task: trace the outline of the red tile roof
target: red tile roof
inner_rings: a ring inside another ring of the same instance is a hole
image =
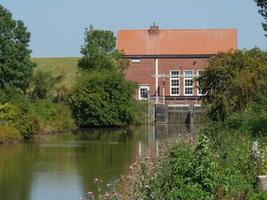
[[[237,29],[185,29],[165,30],[160,29],[156,30],[118,30],[118,39],[117,48],[124,51],[125,55],[177,55],[200,54],[215,54],[219,52],[224,52],[238,49],[237,48]]]

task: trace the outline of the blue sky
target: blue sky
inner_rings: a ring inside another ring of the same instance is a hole
[[[102,29],[111,30],[116,33],[118,29],[141,29],[148,28],[151,23],[156,22],[162,28],[234,28],[238,29],[238,45],[240,49],[258,47],[267,50],[267,40],[261,27],[262,17],[258,14],[256,5],[253,0],[163,0],[79,0],[0,0],[1,4],[13,13],[14,18],[23,20],[32,34],[30,48],[33,50],[32,57],[53,57],[76,56],[80,56],[80,49],[83,42],[83,36],[85,28],[92,24],[95,28]]]

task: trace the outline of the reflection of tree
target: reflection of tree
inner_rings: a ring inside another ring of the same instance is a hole
[[[0,145],[0,200],[28,200],[31,192],[31,187],[33,164],[34,161],[32,155],[32,150],[31,146],[25,145]]]
[[[76,161],[78,170],[80,174],[85,192],[88,191],[97,191],[96,186],[94,183],[94,179],[97,178],[103,180],[103,185],[105,190],[107,183],[117,180],[121,175],[126,173],[130,166],[134,161],[136,153],[137,135],[134,129],[115,129],[111,130],[104,129],[100,130],[92,130],[84,131],[80,133],[80,137],[84,139],[88,139],[93,140],[86,145],[76,149]]]
[[[78,134],[78,138],[81,140],[103,141],[118,142],[126,142],[124,141],[129,140],[133,137],[133,133],[132,129],[128,128],[124,129],[114,129],[116,128],[110,129],[110,128],[108,129],[84,129],[79,131]]]

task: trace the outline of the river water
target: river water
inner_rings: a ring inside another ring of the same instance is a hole
[[[135,160],[137,156],[156,152],[164,140],[169,139],[183,140],[187,137],[192,137],[189,128],[185,125],[158,125],[156,126],[143,126],[120,129],[99,129],[81,130],[77,135],[49,136],[40,138],[36,138],[34,142],[23,144],[0,145],[0,200],[78,200],[82,197],[85,197],[88,191],[96,192],[97,188],[94,182],[95,178],[101,179],[104,190],[107,184],[118,179],[120,175],[127,174],[130,166]]]

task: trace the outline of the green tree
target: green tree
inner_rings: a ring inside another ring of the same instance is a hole
[[[233,112],[245,111],[244,110],[249,102],[258,102],[267,95],[267,53],[256,48],[248,51],[238,51],[226,53],[220,53],[210,59],[208,68],[205,71],[199,78],[203,91],[206,95],[203,102],[209,105],[209,115],[213,120],[223,119]]]
[[[0,5],[0,89],[4,89],[9,90],[14,89],[18,89],[23,92],[28,87],[30,78],[32,74],[32,71],[35,65],[31,62],[30,57],[31,52],[28,47],[30,39],[30,34],[27,30],[23,22],[19,20],[17,21],[12,18],[12,14],[6,9]]]
[[[259,6],[259,11],[258,11],[262,16],[264,18],[265,22],[262,23],[262,24],[264,31],[267,31],[267,0],[255,0],[255,3],[256,1],[258,8]],[[267,36],[266,33],[265,36]]]
[[[81,52],[83,56],[80,61],[78,65],[80,69],[91,70],[115,69],[119,71],[124,71],[127,66],[127,62],[121,59],[122,53],[115,49],[116,45],[116,38],[112,31],[99,30],[95,30],[91,25],[90,28],[85,30],[85,35],[84,44],[82,47]]]
[[[132,97],[135,89],[135,84],[125,80],[122,74],[118,74],[118,73],[114,71],[110,71],[102,72],[93,71],[90,73],[84,73],[82,77],[80,77],[79,81],[76,86],[71,93],[70,99],[70,103],[73,113],[73,115],[78,125],[82,127],[97,126],[121,126],[131,124],[135,122],[137,118],[137,107],[136,100]]]
[[[81,75],[72,91],[70,93],[70,98],[69,98],[74,117],[78,125],[82,127],[97,126],[122,126],[131,124],[137,121],[138,116],[137,111],[138,108],[136,100],[132,97],[135,89],[135,84],[124,79],[123,73],[126,68],[128,63],[122,58],[122,53],[117,51],[115,48],[116,43],[116,39],[114,35],[111,31],[94,30],[91,25],[90,29],[86,29],[84,46],[82,48],[81,52],[83,56],[79,63],[79,66],[81,70]]]

